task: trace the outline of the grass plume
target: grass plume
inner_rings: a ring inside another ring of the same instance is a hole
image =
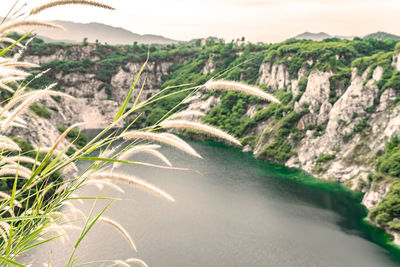
[[[22,20],[20,21],[14,21],[6,23],[0,25],[0,33],[4,33],[3,34],[21,27],[27,26],[34,27],[44,27],[57,29],[61,30],[65,30],[65,28],[59,25],[52,23],[43,21],[35,20]]]
[[[211,80],[205,84],[204,87],[207,90],[222,90],[235,91],[244,93],[252,95],[263,99],[270,102],[274,102],[280,104],[280,101],[275,97],[254,86],[247,85],[242,83],[233,81],[217,80]]]
[[[187,111],[182,111],[174,114],[169,117],[168,116],[168,120],[176,119],[181,118],[185,118],[190,117],[188,118],[197,117],[202,117],[206,115],[205,113],[199,111],[193,110],[189,110]]]
[[[174,202],[175,201],[173,197],[160,189],[149,183],[132,175],[128,175],[124,174],[105,171],[103,172],[95,172],[89,175],[89,179],[103,180],[105,179],[127,183],[150,192],[154,194],[158,195],[172,202]]]
[[[37,14],[47,9],[52,8],[57,6],[68,5],[87,5],[89,6],[102,8],[110,10],[114,10],[116,9],[111,6],[100,2],[88,0],[55,0],[39,6],[33,8],[30,14],[33,15]]]
[[[129,263],[134,263],[139,265],[143,267],[148,267],[148,265],[143,261],[139,259],[135,258],[129,258],[131,259],[127,259],[126,262]]]
[[[178,137],[171,138],[170,136],[167,136],[160,133],[151,132],[139,131],[133,130],[135,131],[129,131],[122,135],[122,137],[126,140],[134,140],[136,139],[151,140],[167,144],[177,148],[187,153],[199,158],[202,158],[192,147]]]
[[[131,247],[134,251],[137,251],[136,247],[132,239],[129,234],[120,224],[109,218],[105,217],[101,217],[100,216],[99,221],[107,223],[111,225],[120,232],[122,236],[126,239]]]
[[[242,146],[240,142],[235,138],[231,135],[215,127],[201,123],[183,120],[170,120],[160,123],[160,124],[163,128],[170,129],[191,129],[200,131],[213,135],[230,142],[238,146]]]
[[[134,154],[142,152],[151,154],[158,158],[168,165],[168,166],[172,167],[172,165],[166,157],[161,153],[155,150],[156,149],[160,148],[160,146],[158,145],[138,145],[126,151],[118,156],[117,159],[122,161],[127,159]],[[113,164],[113,168],[118,168],[121,164],[120,162],[116,162]]]

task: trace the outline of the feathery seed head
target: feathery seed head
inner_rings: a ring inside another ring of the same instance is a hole
[[[127,159],[131,156],[137,153],[143,152],[145,153],[149,153],[153,155],[161,160],[169,166],[173,166],[172,165],[164,155],[154,149],[157,149],[161,147],[158,145],[138,145],[126,151],[120,155],[117,159],[122,161]],[[113,163],[113,168],[117,168],[122,164],[118,162]]]
[[[134,131],[127,132],[121,136],[126,140],[133,140],[138,139],[151,140],[167,144],[175,147],[187,153],[197,157],[202,158],[191,146],[178,137],[177,136],[171,137],[172,135],[167,136],[162,133],[147,132],[143,131],[138,131],[134,130]]]
[[[102,216],[99,218],[99,222],[100,221],[107,223],[111,225],[121,233],[123,237],[127,240],[131,247],[134,251],[137,251],[136,247],[132,239],[129,234],[120,224],[109,218],[107,218]]]
[[[182,111],[174,114],[167,118],[169,119],[166,120],[178,119],[176,118],[198,117],[202,117],[206,115],[202,112],[195,110],[189,110],[187,111]]]
[[[273,102],[280,104],[279,100],[273,96],[256,87],[237,82],[231,81],[220,80],[214,81],[216,80],[210,80],[203,86],[207,90],[227,90],[240,92],[250,94],[268,101]]]
[[[48,3],[35,7],[30,13],[32,15],[38,14],[44,10],[54,7],[58,6],[67,5],[77,4],[78,5],[87,5],[111,10],[115,10],[114,8],[110,6],[96,1],[88,0],[55,0]]]
[[[188,121],[184,120],[172,120],[170,121],[164,121],[159,125],[163,127],[163,128],[184,129],[192,129],[201,131],[218,137],[228,141],[239,146],[242,146],[240,142],[235,138],[227,133],[215,127],[197,122]]]
[[[148,267],[148,265],[143,261],[139,259],[135,258],[129,258],[131,259],[127,259],[126,262],[129,263],[135,263],[143,267]]]
[[[124,174],[106,171],[104,172],[95,172],[89,175],[88,179],[95,179],[102,180],[107,179],[127,183],[140,188],[167,199],[168,200],[172,202],[174,202],[175,201],[172,196],[153,185],[132,175],[128,175]]]
[[[40,27],[45,27],[57,29],[61,30],[65,30],[66,29],[61,26],[57,25],[53,23],[43,21],[35,20],[22,20],[18,21],[14,21],[5,23],[2,25],[0,25],[0,33],[4,33],[3,34],[21,27],[27,26]]]

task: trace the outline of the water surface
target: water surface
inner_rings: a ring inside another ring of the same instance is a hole
[[[79,262],[95,261],[101,259],[125,259],[133,257],[141,258],[153,267],[189,267],[222,266],[241,267],[246,266],[319,267],[352,266],[356,267],[399,266],[399,257],[395,250],[383,247],[385,236],[362,222],[366,210],[359,204],[361,196],[352,193],[337,184],[319,183],[302,172],[254,159],[251,155],[242,153],[238,150],[214,143],[190,142],[205,159],[200,160],[168,147],[161,149],[174,165],[197,170],[201,173],[166,170],[137,166],[123,166],[119,171],[136,175],[164,189],[176,199],[176,203],[171,203],[143,191],[121,184],[125,194],[111,190],[104,195],[125,199],[114,203],[106,212],[107,216],[117,221],[129,231],[139,251],[135,253],[111,226],[100,223],[96,224],[78,250]],[[63,244],[59,242],[36,251],[36,262],[51,257],[54,266],[62,266],[70,252],[78,233],[70,231],[70,241]],[[80,196],[98,196],[98,188],[90,186],[79,191]],[[75,202],[75,206],[88,213],[93,203],[91,199],[82,204]],[[160,163],[149,156],[137,155],[132,160]],[[99,211],[108,202],[99,201],[95,210]],[[93,263],[88,266],[107,266],[99,263]]]

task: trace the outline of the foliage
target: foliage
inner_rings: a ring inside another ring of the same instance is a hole
[[[338,94],[337,96],[338,91],[343,91],[350,85],[351,75],[351,69],[347,67],[338,68],[338,71],[332,75],[329,79],[330,83],[330,90],[329,101],[332,105],[336,102],[339,97]]]
[[[45,105],[42,104],[32,103],[29,107],[34,113],[40,117],[48,119],[51,118],[51,112],[47,109]]]
[[[240,138],[240,142],[241,142],[243,146],[250,145],[250,147],[254,149],[255,145],[256,145],[257,137],[256,135],[247,135],[241,139]]]
[[[377,170],[383,173],[394,177],[399,177],[400,179],[400,137],[395,135],[391,140],[386,146],[384,155],[381,156],[378,160],[377,166]]]
[[[287,141],[287,137],[292,133],[296,133],[297,129],[296,127],[298,122],[302,116],[309,112],[308,110],[304,110],[300,112],[293,111],[287,115],[277,122],[277,127],[273,136],[273,142],[268,144],[260,153],[259,155],[280,162],[284,162],[290,158],[295,152],[292,149],[292,145]]]
[[[83,133],[75,128],[73,128],[73,129],[69,131],[66,137],[69,141],[74,143],[75,147],[76,147],[79,149],[83,148],[89,141],[88,137]],[[57,126],[57,130],[58,129],[60,133],[63,133],[66,129],[67,131],[68,126]]]
[[[379,225],[387,228],[391,230],[398,231],[400,230],[399,226],[400,208],[400,182],[395,182],[392,186],[389,192],[386,196],[381,203],[370,212],[369,217]]]
[[[320,153],[316,161],[317,164],[321,164],[335,159],[336,157],[336,155],[334,154],[328,154]]]
[[[246,115],[245,114],[247,110],[247,101],[243,100],[247,97],[245,96],[239,97],[240,93],[234,92],[226,92],[221,98],[221,103],[211,109],[203,119],[203,122],[214,125],[229,132],[236,136],[241,137],[245,132],[249,128],[255,126],[255,121]]]
[[[338,39],[326,40],[318,42],[307,40],[292,40],[294,39],[281,43],[271,45],[266,52],[265,62],[272,62],[275,64],[283,63],[287,64],[290,71],[291,78],[297,78],[297,73],[301,67],[308,67],[310,71],[314,69],[325,71],[331,70],[337,72],[339,68],[348,68],[355,59],[360,57],[369,56],[381,52],[393,51],[396,42],[392,40],[388,40],[380,41],[372,39],[364,40],[340,40]]]

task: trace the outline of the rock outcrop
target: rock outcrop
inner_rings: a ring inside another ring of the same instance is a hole
[[[263,63],[260,67],[260,83],[268,85],[272,90],[280,90],[286,88],[291,83],[288,70],[286,66],[283,64],[274,64],[267,62],[268,63]]]

